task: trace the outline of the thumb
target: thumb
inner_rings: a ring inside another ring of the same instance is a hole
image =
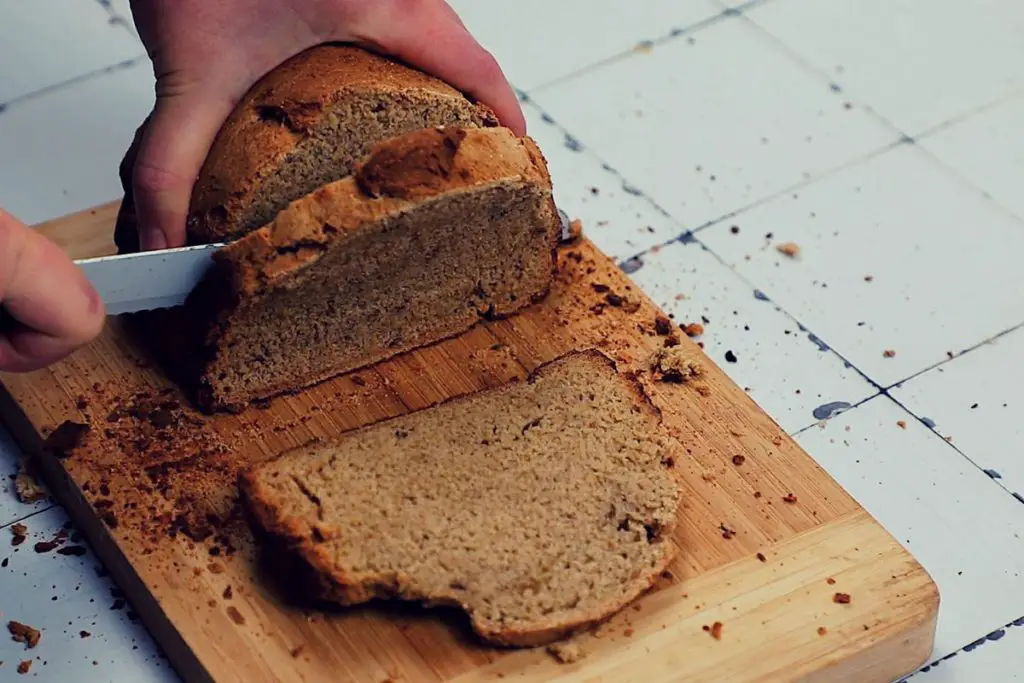
[[[195,89],[160,97],[140,140],[132,174],[133,197],[141,249],[148,250],[182,246],[185,242],[185,225],[193,185],[219,128],[230,113],[233,104],[226,98],[204,94]]]
[[[95,290],[59,247],[0,210],[0,371],[20,372],[34,370],[56,361],[95,337],[102,328],[104,317],[103,305]]]

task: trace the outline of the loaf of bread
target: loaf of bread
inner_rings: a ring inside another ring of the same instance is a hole
[[[308,49],[268,73],[249,90],[220,129],[194,187],[187,226],[188,241],[193,244],[229,241],[268,223],[286,205],[327,183],[348,176],[377,143],[416,129],[449,125],[464,127],[499,125],[491,109],[474,103],[446,83],[395,61],[352,45],[327,44]],[[121,253],[138,250],[130,184],[130,169],[121,169],[127,200],[115,239]]]
[[[596,350],[572,353],[542,367],[526,381],[458,399],[348,433],[336,441],[297,449],[242,475],[243,494],[257,524],[310,568],[318,596],[347,606],[382,597],[459,607],[467,613],[474,630],[489,643],[519,646],[542,645],[606,619],[650,587],[677,551],[669,536],[681,497],[672,467],[683,458],[681,446],[663,430],[658,412],[635,379],[619,374],[611,360]]]
[[[506,128],[437,128],[415,131],[383,143],[349,177],[323,186],[285,208],[271,223],[216,252],[213,268],[188,301],[206,328],[199,393],[200,406],[210,410],[242,408],[250,401],[294,390],[465,331],[482,318],[505,317],[545,295],[550,285],[561,227],[544,158],[530,138],[519,138]]]

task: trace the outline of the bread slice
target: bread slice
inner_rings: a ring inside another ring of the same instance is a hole
[[[250,401],[301,388],[464,331],[483,317],[507,316],[545,295],[550,285],[561,226],[552,198],[546,163],[533,141],[503,128],[423,129],[381,144],[351,177],[327,185],[288,206],[272,223],[216,252],[212,270],[189,299],[194,310],[209,309],[196,317],[208,323],[198,402],[208,410],[241,408]]]
[[[446,83],[392,60],[352,45],[327,44],[308,49],[269,72],[249,90],[220,129],[193,189],[187,232],[189,243],[210,243],[235,239],[269,222],[286,205],[327,183],[348,176],[377,143],[417,129],[447,125],[470,126],[498,126],[497,119],[488,107],[474,103]],[[134,226],[125,221],[116,238],[121,253],[138,250]]]
[[[682,458],[682,447],[662,429],[659,414],[635,379],[619,374],[611,360],[596,350],[572,353],[541,367],[528,380],[459,399],[351,432],[334,442],[297,449],[241,476],[242,491],[258,526],[296,553],[314,571],[319,596],[348,606],[377,598],[394,598],[460,607],[468,613],[473,629],[486,641],[503,645],[542,645],[604,620],[649,588],[677,551],[668,534],[675,522],[681,489],[671,469]]]

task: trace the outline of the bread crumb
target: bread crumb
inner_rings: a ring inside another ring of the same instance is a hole
[[[293,658],[297,658],[301,655],[303,651],[305,646],[303,644],[299,644],[290,650],[290,656]]]
[[[868,275],[864,276],[864,281],[867,282],[871,282],[874,280],[874,276],[872,275]]]
[[[797,496],[791,493],[788,493],[781,499],[785,502],[790,504],[794,504],[798,501]]]
[[[8,622],[7,627],[14,641],[25,644],[27,649],[33,648],[37,645],[41,638],[41,632],[31,626],[12,620]]]
[[[17,546],[22,544],[27,538],[27,528],[24,524],[18,523],[14,523],[10,528],[12,534],[11,543],[12,546]]]
[[[27,674],[31,668],[32,662],[31,660],[25,660],[20,662],[17,668],[17,672],[20,674]]]
[[[713,623],[710,629],[710,633],[712,637],[716,640],[721,640],[723,626],[722,622],[717,621]]]
[[[656,333],[660,336],[668,336],[672,331],[672,323],[670,319],[662,315],[656,315],[654,322],[654,326]]]
[[[661,381],[671,383],[685,383],[704,374],[703,367],[696,361],[687,359],[682,352],[674,348],[662,348],[655,351],[652,356],[649,364],[652,370]]]
[[[829,585],[835,585],[836,581],[834,578],[830,577],[826,579],[826,583]]]
[[[767,558],[766,557],[762,552],[757,552],[756,556],[759,561],[763,563],[767,562]]]
[[[907,425],[906,421],[902,420],[900,420],[895,424],[902,429],[906,429]]]
[[[693,322],[687,324],[682,327],[683,332],[689,337],[692,338],[698,337],[703,335],[705,331],[704,326],[700,323]]]
[[[26,504],[35,502],[46,498],[46,493],[36,480],[33,473],[33,469],[28,458],[22,458],[19,462],[19,470],[16,475],[14,483],[16,495],[21,502]]]
[[[822,636],[826,635],[827,631],[828,630],[824,626],[818,627],[817,632],[818,636]]]
[[[583,225],[581,219],[577,218],[569,221],[568,228],[563,234],[560,241],[564,244],[575,244],[581,240],[583,232]]]
[[[895,357],[896,354],[895,350],[889,349],[887,349],[883,351],[883,357],[887,358],[891,358]]]
[[[736,466],[742,466],[745,461],[745,456],[740,454],[732,456],[732,463]]]
[[[799,256],[801,249],[795,242],[787,242],[782,244],[777,245],[776,249],[784,255],[791,258],[795,258]]]
[[[247,622],[244,617],[237,608],[232,605],[227,608],[226,612],[233,622],[238,625],[243,625]]]
[[[548,645],[546,649],[555,659],[561,663],[568,664],[576,662],[584,658],[586,654],[577,642],[571,641],[566,642],[559,642]]]
[[[851,602],[851,598],[850,594],[838,592],[833,595],[833,602],[837,604],[848,604]]]

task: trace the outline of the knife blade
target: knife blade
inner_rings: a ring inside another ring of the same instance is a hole
[[[83,259],[75,261],[100,295],[108,315],[118,315],[181,305],[212,263],[212,253],[223,247],[224,243],[213,244]],[[569,235],[569,220],[564,211],[559,210],[563,240]]]
[[[109,316],[181,305],[212,263],[212,253],[226,245],[217,243],[213,244],[83,259],[75,261],[100,295]]]

